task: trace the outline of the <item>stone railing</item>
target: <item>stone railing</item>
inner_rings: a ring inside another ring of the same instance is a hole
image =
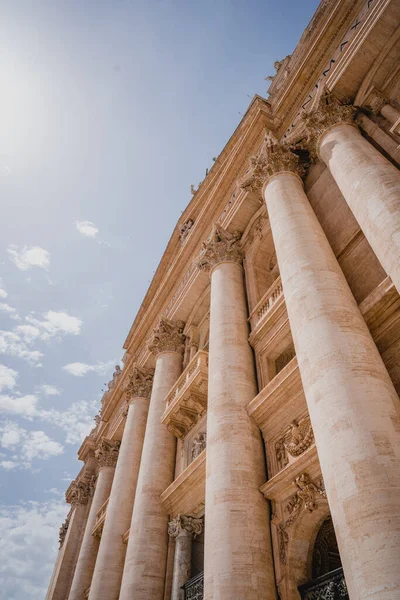
[[[185,600],[203,600],[204,588],[204,572],[202,572],[197,575],[189,580],[184,584],[184,596]]]
[[[281,280],[279,276],[270,287],[261,299],[254,308],[251,313],[249,320],[251,324],[252,331],[256,328],[265,317],[271,310],[273,306],[277,303],[279,299],[283,297],[283,290]]]
[[[92,535],[96,537],[101,537],[101,536],[103,529],[106,516],[107,507],[109,502],[109,498],[108,498],[96,513],[96,520],[92,531]]]
[[[342,568],[339,568],[307,583],[298,587],[302,600],[349,600],[349,597],[345,580]]]
[[[179,438],[183,438],[186,434],[206,411],[207,405],[208,367],[208,352],[199,350],[187,366],[165,399],[166,408],[162,418],[162,422],[167,425],[168,429]]]

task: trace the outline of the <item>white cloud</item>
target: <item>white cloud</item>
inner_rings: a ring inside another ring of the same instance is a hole
[[[7,293],[4,289],[0,288],[0,298],[7,298],[8,294]]]
[[[31,315],[26,318],[27,324],[15,326],[12,331],[0,330],[0,354],[14,356],[26,360],[32,365],[37,366],[41,366],[42,352],[31,348],[34,342],[47,341],[54,337],[60,337],[66,335],[77,335],[81,332],[82,322],[80,319],[62,311],[49,311],[43,315],[43,319],[39,319]]]
[[[0,363],[0,392],[6,389],[13,389],[16,385],[16,381],[18,376],[18,372]]]
[[[5,421],[0,423],[0,446],[4,449],[12,453],[11,457],[6,457],[5,463],[11,462],[15,465],[12,467],[30,468],[34,459],[44,460],[62,454],[64,450],[62,444],[52,439],[43,430],[26,430],[13,421]],[[10,466],[3,466],[3,468],[10,468]]]
[[[90,372],[94,372],[100,374],[106,374],[110,369],[115,364],[113,360],[108,362],[98,362],[97,364],[93,365],[88,364],[80,362],[69,363],[62,368],[69,373],[77,377],[81,377],[85,375]]]
[[[16,462],[15,461],[3,460],[4,461],[0,461],[0,467],[7,471],[13,470],[19,466],[20,465]]]
[[[44,320],[39,320],[31,316],[26,317],[27,322],[39,328],[40,332],[40,336],[42,340],[48,339],[59,334],[69,334],[76,335],[80,334],[82,322],[79,318],[70,315],[65,312],[59,311],[53,311],[51,310],[44,314]]]
[[[57,396],[61,395],[61,391],[55,386],[47,384],[42,384],[39,388],[40,391],[46,396]]]
[[[0,562],[1,598],[5,600],[41,600],[45,597],[58,549],[58,531],[67,514],[69,508],[64,502],[56,499],[42,503],[32,502],[25,503],[18,505],[0,505],[0,526],[2,533],[0,540]]]
[[[15,396],[5,395],[7,394],[0,394],[0,413],[6,414],[19,415],[24,417],[30,419],[38,415],[37,404],[38,400],[35,395]]]
[[[17,312],[15,308],[11,306],[6,303],[0,302],[0,311],[7,314],[12,318],[17,320],[21,319]]]
[[[93,222],[89,221],[76,221],[75,224],[76,228],[78,232],[87,237],[95,238],[94,237],[98,234],[99,230],[95,224]]]
[[[15,245],[10,245],[7,249],[10,259],[17,267],[19,269],[24,271],[34,267],[40,267],[38,268],[48,269],[50,262],[50,253],[46,250],[39,246],[24,246],[22,249]]]
[[[40,415],[41,419],[59,427],[65,432],[66,436],[65,443],[70,444],[77,444],[82,442],[85,436],[89,434],[94,425],[94,416],[98,409],[97,402],[80,401],[72,404],[69,408],[64,411],[54,409],[46,410],[41,410]]]

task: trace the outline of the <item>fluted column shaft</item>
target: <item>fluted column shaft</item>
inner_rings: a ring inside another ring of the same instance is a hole
[[[211,269],[211,289],[207,431],[205,532],[204,600],[232,600],[257,599],[273,600],[276,596],[271,549],[268,505],[259,490],[266,478],[262,442],[259,429],[247,414],[246,407],[257,393],[253,355],[248,340],[247,310],[238,234],[230,234],[216,225],[200,256],[198,267]]]
[[[135,397],[130,400],[124,432],[122,440],[113,484],[107,509],[107,513],[92,581],[89,600],[118,600],[125,556],[126,546],[123,541],[123,536],[130,526],[141,457],[149,404],[149,399],[144,397]]]
[[[400,555],[400,438],[399,400],[387,371],[324,233],[309,203],[300,178],[293,173],[283,172],[271,177],[264,191],[282,282],[288,314],[305,395],[314,432],[323,475],[351,600],[391,600],[400,594],[400,573],[398,560]],[[357,140],[358,133],[347,126],[335,128],[339,138],[326,134],[326,141],[334,158],[334,170],[340,180],[356,176],[361,203],[365,201],[370,219],[386,226],[381,212],[372,210],[370,191],[360,179],[355,164],[342,165],[345,174],[338,175],[337,148],[342,142],[341,135],[349,132],[365,160],[359,169],[372,185],[366,165],[373,156]],[[379,179],[379,169],[389,172],[380,160],[374,172]],[[382,185],[383,196],[391,189]]]
[[[182,365],[182,352],[171,351],[161,352],[157,354],[155,371],[137,487],[119,600],[163,600],[168,544],[168,515],[160,500],[161,495],[173,480],[175,461],[176,439],[161,422],[165,397],[181,373]]]
[[[354,126],[341,122],[327,129],[319,139],[319,155],[327,166],[371,246],[386,272],[390,277],[400,293],[400,173],[389,161],[366,140]]]
[[[97,513],[109,496],[114,475],[114,467],[103,466],[99,470],[98,476],[93,497],[90,508],[75,570],[69,595],[68,600],[85,600],[85,592],[90,586],[99,546],[99,540],[92,535],[92,531],[95,524]]]

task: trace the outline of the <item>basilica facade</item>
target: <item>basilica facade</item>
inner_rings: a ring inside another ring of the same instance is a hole
[[[400,153],[400,0],[323,0],[292,55],[275,63],[267,100],[257,95],[211,169],[196,190],[174,231],[124,345],[123,369],[116,368],[91,433],[85,439],[77,454],[84,465],[65,493],[71,509],[60,531],[60,548],[46,600],[276,600],[400,600]]]

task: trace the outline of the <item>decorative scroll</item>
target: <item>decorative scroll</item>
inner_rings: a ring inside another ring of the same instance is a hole
[[[317,508],[316,502],[318,497],[326,498],[326,494],[322,479],[317,482],[312,481],[309,475],[305,472],[295,478],[292,483],[296,488],[296,492],[290,499],[284,510],[289,514],[286,520],[278,526],[279,549],[280,559],[283,564],[286,564],[287,556],[287,546],[289,538],[286,530],[296,521],[302,510],[306,510],[311,512]]]
[[[102,439],[98,447],[95,452],[95,456],[98,462],[100,468],[103,467],[115,467],[117,462],[119,449],[120,445],[120,441]]]
[[[208,270],[220,263],[227,261],[242,264],[243,258],[243,252],[239,243],[241,235],[238,231],[231,233],[222,228],[218,223],[215,223],[211,233],[206,242],[204,241],[196,262],[197,266],[200,270]]]
[[[314,436],[309,416],[299,421],[293,420],[288,430],[286,430],[282,437],[275,442],[275,452],[278,469],[280,470],[287,466],[289,459],[288,455],[294,457],[298,457],[310,447],[314,441]]]
[[[179,536],[182,532],[186,532],[193,535],[194,538],[202,533],[203,529],[203,520],[200,518],[196,518],[182,515],[178,515],[176,518],[169,522],[168,527],[168,532],[171,537],[175,538]]]
[[[150,369],[145,367],[141,367],[135,366],[132,371],[128,376],[128,379],[124,387],[124,391],[129,402],[129,400],[135,397],[141,397],[150,398],[153,383],[154,369]]]
[[[158,327],[153,330],[153,337],[148,349],[156,356],[162,352],[173,351],[183,354],[184,348],[185,337],[183,334],[184,322],[179,320],[175,322],[162,317],[159,322]]]

